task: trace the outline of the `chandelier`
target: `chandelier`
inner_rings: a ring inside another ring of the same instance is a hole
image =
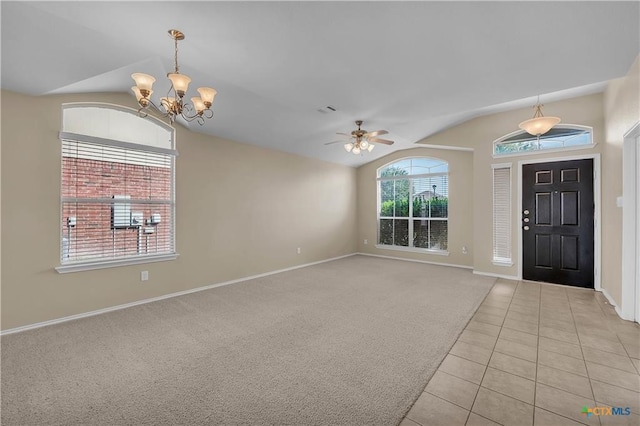
[[[538,101],[534,108],[535,108],[534,118],[521,122],[518,127],[525,131],[534,136],[539,136],[543,134],[548,132],[550,129],[561,121],[559,117],[545,117],[542,112],[543,105],[539,103],[539,96]]]
[[[175,48],[174,61],[175,68],[173,73],[168,73],[167,77],[172,83],[166,97],[161,97],[160,108],[151,100],[152,86],[156,80],[153,76],[142,73],[133,73],[132,77],[136,84],[132,89],[140,106],[138,113],[141,117],[147,117],[150,106],[158,111],[173,124],[179,115],[188,122],[196,120],[200,125],[204,125],[205,119],[213,118],[213,111],[210,109],[217,93],[215,89],[207,87],[201,87],[197,89],[200,96],[191,98],[191,103],[185,102],[184,98],[191,80],[188,76],[179,73],[178,58],[178,41],[186,38],[180,30],[172,29],[168,31],[169,35],[174,41]]]
[[[374,145],[370,143],[364,138],[361,136],[356,136],[354,142],[345,143],[344,147],[347,152],[350,152],[356,155],[360,154],[362,151],[366,151],[370,152],[374,149]]]

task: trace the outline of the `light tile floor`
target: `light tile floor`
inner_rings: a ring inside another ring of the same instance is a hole
[[[601,293],[590,290],[541,283],[498,280],[400,425],[404,426],[507,425],[640,425],[640,325],[620,319]],[[629,416],[597,415],[587,416],[580,411],[585,407],[631,407]]]

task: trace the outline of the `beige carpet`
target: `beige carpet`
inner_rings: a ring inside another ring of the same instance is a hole
[[[477,276],[466,270],[363,256],[353,257],[62,324],[2,337],[2,425],[395,425],[402,419],[490,288],[495,279]]]

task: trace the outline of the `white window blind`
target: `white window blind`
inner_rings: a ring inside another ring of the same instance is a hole
[[[134,109],[107,104],[90,103],[71,103],[62,106],[61,157],[60,266],[55,269],[60,273],[175,259],[175,156],[175,129],[154,117],[140,118]]]
[[[112,133],[108,128],[121,126],[119,132],[124,135],[132,117],[125,120],[111,120],[106,130],[99,128],[90,135],[65,132],[60,132],[62,169],[61,192],[61,258],[62,268],[92,265],[108,264],[112,266],[130,262],[149,261],[175,254],[174,215],[175,208],[174,179],[174,169],[176,153],[173,149],[172,137],[160,147],[158,143],[141,138],[140,143],[131,142],[139,133],[141,126],[134,127],[130,136],[125,141],[102,138]],[[120,111],[115,117],[120,118],[133,116],[135,120],[145,120],[132,114]],[[67,109],[65,117],[75,117]],[[99,122],[100,115],[94,121]]]
[[[511,168],[511,164],[506,165],[493,165],[493,263],[499,265],[512,265],[511,252]]]

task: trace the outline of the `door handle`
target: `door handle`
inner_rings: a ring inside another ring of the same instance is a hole
[[[523,228],[526,232],[527,231],[531,228],[530,227],[525,225]]]

